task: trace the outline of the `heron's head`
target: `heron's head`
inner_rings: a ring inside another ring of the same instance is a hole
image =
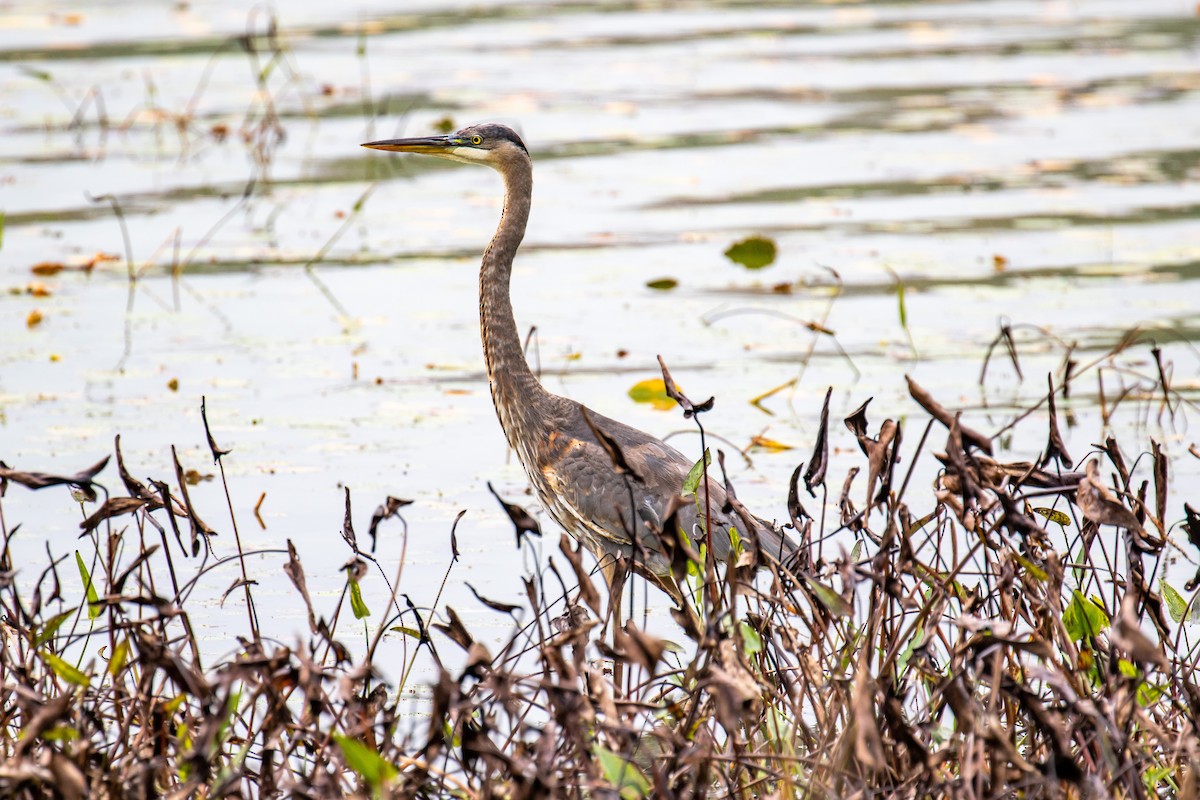
[[[453,134],[448,135],[386,140],[364,143],[363,147],[387,151],[426,154],[460,162],[484,164],[500,170],[512,159],[528,159],[528,151],[517,133],[505,125],[493,123],[486,123],[467,127]]]

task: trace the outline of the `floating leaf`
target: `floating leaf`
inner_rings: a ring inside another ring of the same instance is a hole
[[[43,314],[39,310],[35,309],[29,312],[26,321],[26,326],[31,329],[41,324],[44,318]]]
[[[743,266],[748,269],[755,270],[767,267],[775,261],[777,253],[777,248],[775,242],[768,238],[755,236],[734,243],[723,254],[732,261]]]
[[[628,392],[630,398],[639,403],[647,403],[660,410],[670,410],[675,406],[675,402],[667,395],[664,381],[660,379],[646,379],[635,384]]]
[[[375,750],[363,743],[343,735],[334,734],[333,738],[341,750],[348,766],[352,769],[377,793],[384,787],[385,783],[395,778],[399,773],[395,766],[385,759]]]
[[[660,291],[667,291],[676,288],[678,285],[678,281],[673,278],[662,278],[653,280],[647,282],[646,285],[648,288]]]
[[[56,262],[39,262],[30,268],[33,274],[45,276],[53,275],[65,269],[64,263]]]
[[[356,619],[363,619],[369,616],[370,612],[362,597],[359,582],[350,578],[350,590],[351,608]]]
[[[605,778],[624,800],[651,796],[651,784],[635,764],[621,756],[597,744],[593,749],[596,759]]]
[[[774,452],[779,452],[793,449],[792,445],[787,445],[763,436],[757,435],[752,438],[749,446],[761,448]]]

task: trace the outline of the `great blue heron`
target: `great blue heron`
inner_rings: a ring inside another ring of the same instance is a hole
[[[500,124],[480,124],[450,135],[376,141],[362,146],[379,150],[425,154],[451,160],[490,166],[502,175],[505,193],[500,224],[483,255],[479,284],[482,343],[492,397],[502,427],[548,514],[596,557],[612,587],[617,556],[682,605],[683,594],[672,576],[670,560],[657,534],[694,461],[655,437],[584,408],[580,403],[548,392],[534,376],[525,358],[510,302],[510,279],[514,257],[526,231],[532,197],[532,162],[524,143],[514,130]],[[710,548],[717,559],[728,559],[731,547],[730,528],[736,528],[743,543],[757,542],[760,556],[787,563],[797,547],[764,521],[753,517],[749,524],[737,515],[723,513],[727,492],[711,479],[707,488],[712,531]],[[677,521],[693,540],[704,540],[706,523],[693,502],[677,508]],[[614,470],[614,460],[593,431],[593,426],[615,441],[626,462],[641,480],[630,480]],[[636,548],[631,533],[639,537]]]

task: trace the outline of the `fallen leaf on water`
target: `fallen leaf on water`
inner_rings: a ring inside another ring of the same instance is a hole
[[[79,267],[82,271],[89,272],[101,263],[121,260],[119,256],[114,254],[102,252],[97,252]]]
[[[674,407],[675,403],[666,393],[665,384],[662,379],[646,379],[635,384],[628,392],[629,397],[638,403],[647,403],[660,410],[669,410]]]
[[[660,291],[667,291],[676,288],[678,285],[678,281],[673,278],[661,278],[649,281],[645,284],[648,288]]]
[[[732,261],[752,270],[761,269],[770,265],[775,261],[777,250],[775,242],[768,238],[755,236],[736,242],[724,251],[724,255]]]
[[[750,447],[757,447],[777,452],[793,449],[793,446],[784,444],[775,440],[759,435],[755,435],[750,442]]]
[[[184,480],[189,485],[194,486],[204,481],[210,481],[214,479],[213,474],[203,474],[194,469],[188,469],[184,474]]]
[[[42,283],[35,282],[27,285],[25,290],[27,294],[37,297],[47,297],[51,295],[50,290]]]
[[[27,317],[26,322],[27,327],[32,329],[40,324],[44,318],[42,313],[36,309],[31,311]]]
[[[166,384],[168,389],[173,392],[178,391],[179,387],[179,380],[176,378],[172,378]]]
[[[1007,258],[1000,254],[994,254],[992,258],[993,267],[996,272],[1003,272],[1009,263]]]
[[[58,262],[41,262],[31,266],[31,273],[38,275],[53,275],[61,271],[65,268],[63,264]]]

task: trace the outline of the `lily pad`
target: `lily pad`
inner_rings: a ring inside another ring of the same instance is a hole
[[[754,270],[765,268],[775,261],[777,253],[777,246],[773,239],[755,236],[734,243],[723,254],[732,261],[743,266],[747,269]]]

